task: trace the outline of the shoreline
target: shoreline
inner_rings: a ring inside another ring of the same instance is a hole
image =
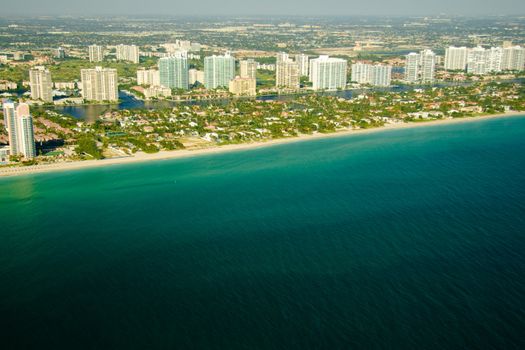
[[[294,137],[229,145],[212,147],[194,150],[185,150],[163,151],[151,154],[140,153],[127,157],[111,158],[100,160],[94,160],[76,161],[29,166],[9,167],[4,169],[0,168],[0,178],[51,172],[67,171],[116,165],[139,163],[153,161],[185,158],[199,156],[218,154],[235,151],[241,151],[291,143],[313,140],[356,135],[362,135],[392,130],[410,129],[428,126],[458,124],[500,118],[518,116],[525,116],[525,111],[518,112],[514,111],[512,112],[463,118],[440,120],[435,120],[424,122],[416,122],[389,124],[382,127],[367,129],[350,129],[337,131],[333,133],[323,134],[319,133],[310,135],[302,135]]]

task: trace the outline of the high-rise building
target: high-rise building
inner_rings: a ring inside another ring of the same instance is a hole
[[[28,159],[36,157],[36,150],[34,136],[33,119],[30,113],[30,109],[28,104],[22,103],[17,107],[18,133],[18,141],[19,153]]]
[[[444,66],[445,70],[465,70],[467,63],[468,51],[467,47],[457,47],[451,46],[446,49],[445,54],[445,61]]]
[[[204,84],[204,71],[202,71],[195,69],[190,69],[189,72],[189,84],[192,85],[193,85],[198,82],[201,84]]]
[[[369,84],[375,86],[390,86],[391,82],[391,75],[392,67],[385,65],[374,65],[361,63],[357,63],[352,65],[352,81],[362,84]]]
[[[103,49],[101,46],[95,45],[91,45],[88,47],[89,55],[89,61],[92,62],[99,62],[103,61],[104,57],[103,54]]]
[[[502,68],[503,49],[500,47],[493,47],[488,50],[488,71],[491,72],[501,72]]]
[[[18,155],[17,128],[16,110],[17,104],[11,101],[6,101],[3,103],[4,125],[8,133],[8,139],[10,150],[10,155]]]
[[[29,70],[31,97],[34,100],[41,100],[45,102],[53,102],[53,97],[52,90],[53,82],[52,84],[51,74],[49,70],[42,66],[38,66]]]
[[[137,70],[137,85],[141,85],[158,86],[160,85],[160,75],[159,70],[153,69],[149,69],[141,68]]]
[[[504,49],[498,47],[494,47],[487,49],[479,46],[469,50],[467,61],[467,72],[470,74],[483,75],[492,72],[500,72],[505,64]]]
[[[405,80],[408,82],[418,82],[429,83],[434,81],[434,77],[436,62],[436,56],[434,52],[430,50],[426,49],[417,54],[413,52],[406,55],[405,68]]]
[[[229,92],[237,96],[256,96],[256,78],[243,78],[239,76],[229,82]]]
[[[257,62],[256,62],[252,59],[248,59],[246,60],[241,60],[240,63],[240,77],[243,78],[251,78],[256,79],[257,66]]]
[[[511,46],[503,48],[502,63],[502,67],[501,65],[502,70],[512,70],[521,71],[525,69],[525,49],[520,46]]]
[[[11,155],[22,155],[24,158],[29,159],[36,157],[36,150],[34,136],[33,120],[30,111],[29,105],[24,103],[18,104],[9,101],[5,103],[3,107],[7,122],[6,127],[8,131],[8,137]]]
[[[351,80],[360,84],[370,84],[370,69],[372,65],[359,62],[352,64],[351,69]]]
[[[97,67],[93,69],[81,69],[82,93],[83,98],[87,100],[98,101],[118,101],[118,77],[116,69]]]
[[[415,82],[419,80],[420,64],[420,55],[414,52],[413,52],[406,55],[405,68],[405,80],[408,82]]]
[[[392,67],[387,65],[374,65],[371,69],[370,85],[375,86],[386,87],[391,85],[391,77]]]
[[[436,57],[435,53],[432,51],[427,49],[420,52],[421,66],[421,82],[426,83],[433,82],[434,78]]]
[[[295,56],[295,61],[298,65],[299,73],[300,76],[309,76],[309,56],[305,54],[298,54],[296,55]]]
[[[347,61],[339,58],[331,58],[325,55],[322,55],[318,58],[310,60],[310,79],[312,82],[312,86],[314,90],[334,90],[346,87],[347,79]]]
[[[276,87],[281,88],[298,89],[300,85],[300,81],[299,68],[298,64],[291,59],[287,53],[282,52],[277,54],[276,65]]]
[[[480,75],[485,74],[489,71],[488,68],[488,54],[487,50],[479,46],[468,50],[467,65],[467,73],[472,74]]]
[[[139,47],[135,45],[121,45],[123,44],[116,46],[116,56],[117,60],[124,61],[129,61],[136,64],[140,62],[140,58]]]
[[[61,47],[55,50],[54,58],[55,57],[57,59],[64,59],[66,56],[65,50]]]
[[[182,89],[187,90],[189,87],[189,82],[188,61],[187,57],[184,52],[180,52],[172,56],[161,58],[159,61],[160,85],[165,87],[177,89]]]
[[[214,56],[205,57],[204,62],[205,83],[205,87],[208,89],[225,88],[229,87],[229,83],[235,76],[235,58],[228,53],[224,54],[226,55],[221,56],[213,55]]]

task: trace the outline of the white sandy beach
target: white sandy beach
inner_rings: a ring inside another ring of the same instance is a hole
[[[240,144],[220,146],[195,150],[186,150],[164,151],[152,154],[138,153],[128,157],[116,158],[111,158],[100,160],[91,160],[66,162],[28,166],[10,167],[0,168],[0,177],[23,175],[56,171],[65,171],[96,167],[143,162],[158,160],[173,159],[235,151],[246,150],[269,146],[324,138],[339,137],[353,135],[360,135],[381,132],[386,130],[416,128],[437,125],[446,125],[473,122],[504,117],[519,116],[525,116],[525,112],[507,112],[509,113],[455,119],[437,120],[425,122],[390,124],[383,127],[370,129],[344,130],[328,134],[323,134],[303,135],[296,137]]]

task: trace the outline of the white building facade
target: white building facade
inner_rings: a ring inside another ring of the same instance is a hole
[[[322,55],[318,58],[310,60],[310,79],[312,82],[312,86],[314,90],[335,90],[345,88],[347,83],[347,61],[339,58],[331,58],[325,55]]]

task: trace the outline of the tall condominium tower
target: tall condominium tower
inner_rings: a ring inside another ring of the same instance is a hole
[[[6,101],[3,103],[4,125],[8,133],[8,139],[10,150],[10,155],[18,155],[17,128],[16,110],[17,104],[11,101]]]
[[[486,74],[492,72],[500,72],[505,64],[504,59],[504,49],[498,47],[494,47],[487,49],[479,46],[469,50],[467,61],[467,72],[470,74],[475,74],[479,75]]]
[[[31,97],[34,100],[41,100],[45,102],[53,102],[52,87],[53,85],[50,71],[44,67],[38,66],[29,70]]]
[[[489,55],[488,51],[482,47],[479,46],[468,50],[467,65],[467,72],[470,74],[477,74],[475,75],[485,74],[489,71],[488,67]]]
[[[444,66],[445,70],[466,70],[468,51],[467,47],[457,47],[451,46],[446,49],[445,54],[445,61]]]
[[[256,79],[257,67],[257,62],[256,62],[252,59],[248,59],[246,60],[241,60],[240,63],[240,77],[243,78],[249,78]]]
[[[30,106],[24,103],[18,104],[9,101],[3,104],[4,114],[6,118],[6,128],[8,131],[8,136],[10,151],[10,155],[21,155],[28,159],[34,158],[36,155],[36,150],[34,138],[33,120],[30,114]]]
[[[206,89],[213,89],[221,87],[224,88],[229,88],[229,82],[235,78],[235,58],[228,53],[224,54],[226,55],[221,56],[213,55],[214,56],[205,57],[204,61],[205,85]]]
[[[352,64],[351,69],[351,81],[356,82],[360,84],[370,84],[370,69],[372,65],[359,62]]]
[[[405,68],[405,80],[408,82],[415,82],[419,80],[420,64],[419,66],[420,60],[420,55],[414,52],[413,52],[406,55]]]
[[[371,69],[370,84],[373,86],[377,86],[386,87],[391,85],[391,77],[392,67],[387,65],[374,65]]]
[[[116,46],[116,56],[117,60],[125,61],[129,61],[135,63],[139,63],[140,60],[139,47],[135,45],[121,45],[123,44]]]
[[[118,77],[116,69],[97,67],[93,69],[81,69],[82,91],[83,99],[97,101],[118,101]]]
[[[88,47],[89,55],[89,61],[92,62],[99,62],[103,61],[103,48],[100,46],[96,45],[92,45]]]
[[[295,55],[295,61],[298,65],[299,73],[300,76],[308,76],[309,74],[309,56],[304,54],[299,54]]]
[[[286,88],[295,89],[299,88],[300,81],[299,68],[297,63],[290,59],[287,53],[282,52],[277,55],[276,66],[276,86],[279,88]]]
[[[525,49],[520,46],[512,46],[503,48],[502,61],[502,67],[501,65],[502,70],[512,70],[521,71],[525,69]]]
[[[159,63],[160,85],[165,87],[178,89],[182,89],[187,90],[189,87],[189,82],[188,61],[187,57],[185,53],[179,53],[170,57],[165,57],[160,59]]]
[[[499,72],[502,70],[502,66],[503,50],[501,47],[493,47],[488,50],[488,71],[491,72]]]
[[[432,82],[434,81],[435,66],[436,60],[436,56],[434,52],[430,50],[424,50],[420,52],[421,64],[421,80],[423,83]]]
[[[369,84],[375,86],[390,86],[391,82],[391,75],[392,67],[384,65],[374,65],[361,63],[357,63],[352,65],[352,80],[361,84]]]
[[[66,53],[64,49],[61,47],[59,47],[59,48],[55,50],[54,57],[57,59],[64,59],[66,57]]]
[[[310,60],[310,77],[312,84],[314,90],[334,90],[344,88],[347,82],[347,61],[339,58],[331,58],[325,55],[321,55],[319,58]]]

